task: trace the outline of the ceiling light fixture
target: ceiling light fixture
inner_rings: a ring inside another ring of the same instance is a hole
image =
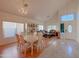
[[[27,2],[24,0],[22,0],[22,7],[19,9],[19,13],[20,12],[24,15],[26,15],[28,11],[27,6],[28,8],[28,4],[24,2]]]

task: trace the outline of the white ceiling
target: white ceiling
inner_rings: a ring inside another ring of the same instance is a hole
[[[24,2],[28,4],[27,11],[28,9],[28,12],[26,16],[25,14],[26,17],[36,20],[45,21],[50,19],[50,17],[51,19],[53,15],[60,9],[66,5],[68,4],[66,3],[68,3],[73,0],[27,0]],[[23,7],[22,0],[0,0],[0,10],[3,11],[14,14],[23,16],[24,15],[20,12],[18,10]]]

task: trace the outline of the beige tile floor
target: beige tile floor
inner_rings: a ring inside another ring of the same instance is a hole
[[[38,57],[39,58],[72,58],[77,57],[75,58],[79,57],[79,43],[74,40],[62,40],[58,39],[60,40],[56,39],[52,39],[49,43],[49,46],[46,48],[44,50]],[[19,56],[19,55],[16,48],[17,48],[16,45],[17,44],[13,45],[9,47],[8,47],[5,49],[3,50],[2,48],[2,52],[0,49],[0,56],[4,57],[2,58],[8,58],[6,57],[11,58],[9,57],[14,58],[18,58]]]
[[[49,44],[51,45],[43,51],[42,54],[40,54],[39,58],[75,58],[79,57],[79,43],[74,40],[51,40]]]
[[[20,56],[17,50],[17,48],[16,44],[13,44],[0,48],[0,58],[18,58]]]

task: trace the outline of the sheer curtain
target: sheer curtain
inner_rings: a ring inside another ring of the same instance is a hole
[[[19,34],[23,33],[24,31],[24,24],[20,23],[16,23],[16,33]]]
[[[20,23],[12,22],[3,21],[3,32],[4,38],[13,37],[16,35],[17,32],[19,34],[24,32],[24,23]]]
[[[16,29],[16,23],[10,22],[3,22],[3,31],[4,37],[11,37],[15,36],[15,35],[16,31],[15,33]]]

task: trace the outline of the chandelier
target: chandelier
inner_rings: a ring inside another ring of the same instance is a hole
[[[26,15],[28,11],[27,9],[28,5],[25,0],[22,0],[22,6],[19,10],[19,12],[20,12],[24,15]]]

